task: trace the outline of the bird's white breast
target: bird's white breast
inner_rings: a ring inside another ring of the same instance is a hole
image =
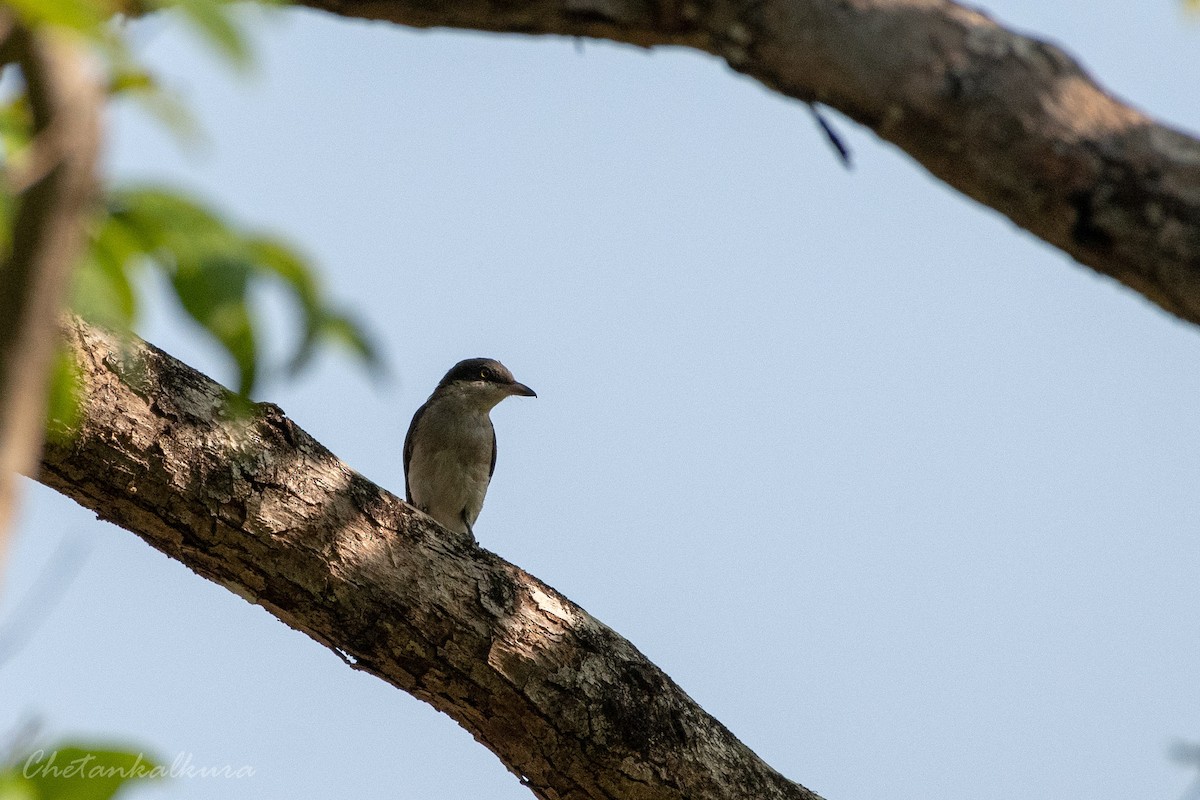
[[[408,467],[408,480],[413,502],[449,530],[466,533],[467,529],[462,520],[464,509],[468,520],[473,525],[481,510],[490,479],[494,433],[487,411],[475,408],[468,404],[451,401],[433,405],[426,410],[419,422],[419,431]]]

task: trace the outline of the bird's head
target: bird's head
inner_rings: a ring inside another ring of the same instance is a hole
[[[536,397],[536,393],[529,387],[516,381],[511,372],[497,360],[486,358],[474,358],[461,361],[448,371],[438,385],[435,394],[452,394],[489,410],[508,396],[521,396]]]

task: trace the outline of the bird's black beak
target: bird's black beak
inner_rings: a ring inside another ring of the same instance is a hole
[[[530,387],[518,382],[513,382],[509,387],[509,394],[512,395],[518,396],[537,397],[536,393]]]

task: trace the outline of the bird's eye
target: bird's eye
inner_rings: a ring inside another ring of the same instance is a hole
[[[479,377],[484,380],[488,380],[490,377],[490,372],[486,369],[482,369],[480,373]]]

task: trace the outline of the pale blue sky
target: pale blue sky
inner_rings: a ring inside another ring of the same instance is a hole
[[[240,80],[159,19],[138,28],[139,49],[183,91],[209,132],[209,147],[187,155],[139,117],[117,114],[110,141],[113,174],[167,180],[199,192],[247,224],[289,235],[321,265],[331,290],[376,330],[394,378],[377,386],[348,360],[328,356],[298,383],[273,382],[262,392],[357,470],[401,492],[401,443],[411,415],[446,369],[463,356],[497,356],[540,395],[498,407],[499,466],[476,532],[482,544],[535,573],[626,636],[775,768],[833,800],[1131,797],[1176,800],[1194,776],[1166,757],[1173,738],[1200,739],[1199,506],[1200,334],[933,181],[905,157],[840,117],[833,120],[854,150],[854,171],[842,170],[802,107],[689,52],[405,29],[293,10],[259,27],[259,69]],[[178,800],[219,797],[524,798],[530,795],[454,722],[375,679],[349,670],[330,651],[49,491],[30,485],[4,597],[10,610],[62,540],[88,551],[76,580],[18,657],[0,668],[0,732],[33,715],[49,735],[116,736],[170,760],[187,753],[197,766],[253,765],[252,781],[178,780],[132,796]],[[1200,30],[1171,3],[1003,1],[987,6],[999,19],[1064,43],[1111,88],[1161,119],[1200,130],[1194,75]],[[146,337],[213,376],[230,381],[233,371],[162,305],[145,326]]]

